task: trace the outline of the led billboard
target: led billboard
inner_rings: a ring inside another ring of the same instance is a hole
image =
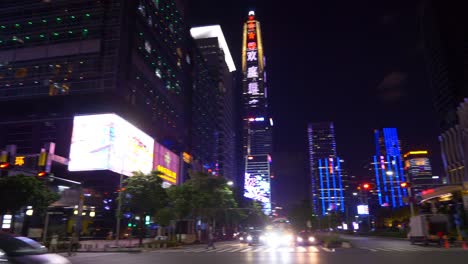
[[[180,161],[180,157],[163,146],[155,141],[154,150],[154,165],[153,169],[162,172],[161,178],[165,181],[171,184],[177,184],[179,172]]]
[[[368,205],[358,205],[357,207],[357,211],[358,215],[369,215],[369,210]]]
[[[129,176],[135,171],[140,171],[144,173],[149,173],[153,168],[153,159],[154,139],[149,136],[116,114],[98,114],[94,115],[89,115],[75,116],[74,119],[70,153],[69,171],[78,171],[109,170]]]

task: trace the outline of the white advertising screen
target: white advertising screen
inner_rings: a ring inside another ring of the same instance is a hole
[[[149,173],[153,167],[153,159],[154,139],[149,136],[116,114],[99,114],[91,115],[75,116],[70,151],[69,171],[109,170],[129,176],[135,171],[140,171],[144,173]]]
[[[358,205],[357,207],[357,211],[358,215],[369,215],[369,210],[368,205]]]

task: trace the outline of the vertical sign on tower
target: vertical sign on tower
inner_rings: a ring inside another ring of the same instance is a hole
[[[255,13],[251,11],[244,25],[242,55],[243,83],[244,120],[243,127],[243,143],[245,166],[244,196],[257,201],[262,205],[263,211],[267,214],[271,214],[271,190],[270,186],[271,168],[271,125],[268,117],[267,100],[265,82],[264,60],[260,24],[255,18]]]

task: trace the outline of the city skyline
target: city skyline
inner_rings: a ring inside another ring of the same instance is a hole
[[[375,177],[365,168],[374,152],[373,130],[382,127],[398,127],[400,138],[406,143],[405,147],[415,149],[427,149],[432,152],[434,174],[443,175],[442,162],[438,140],[439,130],[434,108],[423,54],[419,46],[420,35],[418,31],[419,20],[417,16],[418,4],[399,1],[384,4],[369,2],[362,8],[349,3],[338,3],[334,1],[318,4],[311,10],[300,3],[293,13],[299,23],[292,24],[292,20],[277,20],[284,15],[284,7],[275,3],[244,1],[222,4],[216,1],[205,0],[197,3],[190,3],[189,21],[196,25],[201,25],[215,22],[220,24],[228,42],[234,47],[240,47],[242,32],[238,27],[239,18],[252,8],[256,10],[256,15],[262,22],[265,48],[268,58],[270,87],[269,92],[271,110],[276,123],[273,129],[275,156],[283,158],[274,165],[275,179],[272,184],[273,192],[280,192],[279,200],[285,203],[306,198],[307,190],[303,187],[309,174],[307,167],[307,138],[304,132],[309,122],[333,121],[336,127],[343,131],[337,139],[341,158],[346,161],[346,168],[349,174],[360,178]],[[300,36],[300,41],[292,42],[279,36]],[[241,58],[235,53],[233,59],[238,68],[241,64]],[[227,11],[221,19],[216,13]],[[329,10],[329,17],[322,10]],[[359,32],[353,36],[348,32]],[[294,189],[302,190],[299,195]],[[336,5],[341,7],[334,12]],[[294,174],[295,180],[289,181]],[[311,20],[305,23],[306,18]]]

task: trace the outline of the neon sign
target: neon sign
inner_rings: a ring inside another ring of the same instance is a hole
[[[247,46],[249,50],[255,50],[257,47],[257,43],[255,42],[249,42]]]
[[[259,91],[258,84],[257,82],[252,82],[248,84],[248,93],[254,95],[258,95]]]
[[[251,62],[256,61],[257,61],[257,52],[255,51],[251,51],[247,52],[247,61]]]
[[[158,176],[165,180],[169,182],[169,183],[176,184],[177,182],[177,176],[176,172],[173,171],[167,168],[160,165],[157,166],[157,171],[159,171],[163,174]]]
[[[247,74],[247,78],[257,78],[258,76],[258,67],[256,66],[252,66],[248,68]],[[250,86],[250,83],[249,84]]]

